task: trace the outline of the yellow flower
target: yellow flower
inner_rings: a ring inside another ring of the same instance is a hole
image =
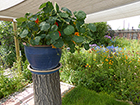
[[[96,59],[92,59],[95,61],[96,61]]]
[[[110,85],[111,87],[111,84]]]
[[[103,61],[102,64],[104,63]]]
[[[110,65],[113,63],[109,62]]]
[[[113,56],[109,57],[112,58],[113,58]]]
[[[127,55],[125,55],[126,59],[128,59]]]
[[[73,22],[74,25],[76,25],[76,22]]]
[[[89,65],[87,62],[87,67]]]
[[[90,64],[89,67],[91,67]]]
[[[75,34],[73,35],[80,36],[79,33],[80,32],[75,32]]]
[[[108,59],[106,59],[104,60],[108,62]]]

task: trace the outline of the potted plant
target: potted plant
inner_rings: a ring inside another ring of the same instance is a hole
[[[27,13],[26,12],[25,17],[22,17],[17,19],[18,25],[20,25],[21,32],[18,36],[24,44],[25,48],[25,53],[27,58],[33,69],[42,70],[52,69],[58,65],[61,55],[61,49],[65,47],[69,47],[72,53],[76,50],[76,46],[80,46],[82,45],[87,51],[89,48],[89,43],[88,43],[84,40],[88,38],[92,39],[90,36],[92,31],[93,33],[96,29],[96,27],[92,24],[86,24],[85,25],[84,20],[86,17],[86,13],[82,11],[75,11],[72,15],[72,13],[68,8],[64,7],[62,7],[60,11],[58,4],[56,2],[53,7],[53,3],[49,1],[46,3],[44,3],[39,7],[40,11],[35,14]]]

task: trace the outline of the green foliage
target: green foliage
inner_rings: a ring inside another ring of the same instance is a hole
[[[53,4],[55,5],[53,6],[52,2],[48,1],[47,3],[43,3],[40,7],[41,10],[37,13],[32,15],[31,13],[27,13],[26,12],[25,17],[18,18],[17,20],[21,30],[20,29],[20,33],[17,37],[23,42],[24,42],[29,45],[50,45],[57,48],[62,48],[64,45],[70,47],[70,51],[73,52],[77,49],[75,46],[81,46],[86,42],[84,41],[88,39],[93,40],[91,37],[91,35],[89,33],[96,31],[96,28],[94,24],[86,24],[85,25],[84,20],[86,17],[86,13],[82,11],[75,11],[73,16],[72,13],[68,8],[64,7],[61,8],[61,10],[59,10],[59,7],[57,3]],[[89,43],[87,41],[84,48],[88,49],[88,47]],[[77,35],[75,35],[75,33],[80,33]],[[72,45],[70,43],[76,44],[71,46]],[[43,33],[43,38],[42,36]]]
[[[8,67],[12,66],[13,62],[15,62],[16,55],[15,54],[15,47],[13,34],[13,30],[11,22],[1,22],[0,27],[0,37],[1,41],[0,39],[2,45],[0,45],[0,55],[4,56],[3,57],[2,62],[6,63]]]
[[[29,83],[32,82],[32,77],[31,73],[27,68],[28,63],[29,65],[28,61],[22,63],[23,67],[23,71],[20,70],[21,61],[17,62],[14,63],[12,68],[6,69],[5,65],[0,65],[0,99],[9,95],[17,91],[18,91],[24,87]]]
[[[136,104],[140,103],[140,98],[139,100],[140,94],[140,81],[140,69],[139,71],[140,65],[140,56],[139,58],[140,53],[140,49],[139,44],[137,41],[133,40],[129,42],[131,43],[129,44],[125,44],[128,45],[124,47],[129,50],[125,50],[123,47],[119,52],[113,53],[112,54],[109,50],[103,51],[102,51],[98,49],[93,49],[89,51],[81,50],[80,52],[76,52],[72,54],[64,50],[62,55],[61,62],[63,66],[60,70],[60,79],[65,82],[76,85],[77,86],[82,86],[92,90],[95,90],[97,92],[104,92],[111,95],[116,98],[120,100],[129,100]],[[129,41],[125,39],[118,39],[125,43],[125,42]]]
[[[108,26],[106,22],[98,22],[93,24],[96,26],[96,31],[92,30],[94,31],[90,34],[94,34],[92,36],[92,38],[95,40],[90,42],[93,44],[95,43],[99,45],[104,44],[104,37],[106,34],[108,30]]]
[[[16,59],[16,55],[15,46],[14,37],[14,33],[13,29],[12,22],[6,22],[2,21],[0,25],[0,37],[1,41],[0,39],[2,45],[0,45],[0,55],[3,56],[2,63],[3,61],[5,65],[6,64],[8,67],[12,67],[14,61],[15,63]],[[22,54],[22,60],[25,61],[24,47],[23,47],[22,43],[19,43],[21,52]],[[25,34],[24,32],[23,34]]]
[[[26,59],[26,61],[22,63],[22,68],[23,66],[22,70],[23,69],[22,73],[25,80],[28,80],[29,83],[32,82],[32,73],[31,73],[29,69],[28,71],[27,65],[28,67],[29,63]]]
[[[99,94],[94,91],[88,90],[87,88],[79,87],[81,86],[77,87],[72,90],[62,98],[62,105],[131,105],[125,102],[121,102],[116,100],[112,97],[109,96],[109,95],[102,93]]]

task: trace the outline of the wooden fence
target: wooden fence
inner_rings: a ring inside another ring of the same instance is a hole
[[[140,29],[130,29],[132,30],[128,29],[130,30],[115,30],[115,36],[123,37],[129,39],[136,39],[140,40]]]

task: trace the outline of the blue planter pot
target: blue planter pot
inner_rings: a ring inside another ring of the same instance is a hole
[[[34,70],[47,70],[55,68],[59,63],[61,57],[61,53],[62,53],[61,49],[57,48],[56,49],[51,47],[42,46],[41,48],[40,46],[38,47],[28,46],[24,45],[24,49],[26,57],[29,62],[31,66]]]

